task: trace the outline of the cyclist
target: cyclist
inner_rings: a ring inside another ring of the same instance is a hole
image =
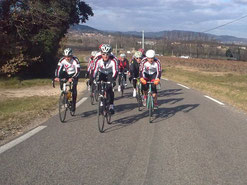
[[[127,59],[125,54],[123,53],[119,55],[121,56],[120,57],[118,61],[119,73],[123,73],[129,71],[129,61]],[[118,81],[119,87],[118,85],[118,90],[120,93],[121,89],[121,85],[120,87],[121,80],[121,76],[119,76]],[[127,82],[126,79],[127,75],[125,73],[124,76],[125,86],[127,86]]]
[[[140,51],[136,51],[130,64],[130,79],[133,79],[133,97],[136,97],[136,86],[137,80],[132,78],[137,78],[139,77],[140,63],[142,59],[142,53]]]
[[[155,83],[151,85],[153,93],[154,101],[154,107],[157,108],[158,108],[157,97],[157,93],[156,84],[157,86],[160,82],[161,72],[162,71],[161,68],[160,60],[155,57],[155,51],[153,50],[148,50],[146,53],[146,57],[142,60],[142,64],[140,72],[140,80],[143,85],[144,95],[144,99],[143,104],[145,107],[146,103],[148,87],[147,81],[153,82]]]
[[[94,59],[97,53],[97,51],[92,51],[91,53],[91,57],[89,59],[87,68],[86,77],[87,78],[88,76],[89,80],[87,81],[88,89],[90,89],[91,84],[92,86],[93,78],[92,72],[94,65]]]
[[[110,100],[109,101],[110,105],[109,109],[111,114],[113,114],[115,113],[114,108],[114,93],[113,88],[115,85],[116,84],[115,81],[117,77],[118,71],[118,65],[117,58],[113,55],[111,53],[112,49],[110,45],[106,44],[103,44],[101,47],[101,55],[96,58],[95,61],[95,66],[93,72],[93,76],[95,80],[96,75],[97,71],[99,74],[98,81],[111,82],[111,85],[108,85],[107,88],[107,92],[109,95]]]
[[[61,58],[58,63],[57,68],[55,72],[55,81],[60,81],[60,79],[65,78],[70,82],[74,81],[73,82],[72,93],[72,107],[71,111],[75,112],[76,105],[77,93],[77,89],[78,79],[80,71],[80,63],[78,58],[74,56],[71,48],[66,48],[64,51],[64,57]],[[62,90],[62,83],[60,83],[60,87]]]
[[[142,54],[142,58],[146,57],[145,52],[146,51],[142,48],[139,48],[138,51],[140,51]]]

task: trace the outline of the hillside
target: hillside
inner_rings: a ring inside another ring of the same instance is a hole
[[[198,32],[187,31],[179,30],[174,30],[170,31],[150,32],[145,32],[145,37],[148,38],[160,38],[164,37],[168,39],[169,40],[182,40],[189,41],[196,40],[211,41],[215,41],[227,44],[234,44],[247,45],[247,39],[245,38],[239,38],[232,36],[225,35],[219,36],[211,34],[202,33]],[[82,25],[77,25],[70,28],[70,32],[77,31],[75,32],[92,33],[113,34],[111,35],[118,34],[129,35],[137,37],[141,37],[142,36],[142,32],[132,31],[125,32],[115,31],[108,31],[98,30],[94,28],[88,26]]]

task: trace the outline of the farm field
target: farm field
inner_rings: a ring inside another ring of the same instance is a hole
[[[163,74],[162,76],[174,81],[178,82],[195,89],[202,91],[202,92],[218,99],[219,100],[232,105],[241,109],[247,112],[247,62],[236,61],[220,60],[194,59],[184,59],[172,57],[159,57],[162,64]],[[165,83],[164,86],[165,89]]]

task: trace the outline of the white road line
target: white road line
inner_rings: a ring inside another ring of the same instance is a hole
[[[181,86],[187,89],[191,89],[190,88],[181,84],[177,83],[177,85]]]
[[[225,104],[211,97],[204,95],[205,97],[221,105],[223,105]]]
[[[169,80],[165,78],[160,78],[167,81],[169,81]]]
[[[80,106],[81,104],[87,100],[87,97],[82,98],[77,104],[76,102],[76,107]]]
[[[22,136],[4,145],[0,147],[0,154],[13,147],[29,138],[37,133],[47,127],[48,126],[40,126],[34,129]]]

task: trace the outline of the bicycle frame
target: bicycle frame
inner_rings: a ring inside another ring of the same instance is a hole
[[[149,85],[149,87],[147,99],[147,108],[149,109],[150,104],[152,109],[153,109],[154,105],[153,101],[153,97],[152,86],[153,82],[147,82]],[[151,104],[148,102],[151,101]]]

